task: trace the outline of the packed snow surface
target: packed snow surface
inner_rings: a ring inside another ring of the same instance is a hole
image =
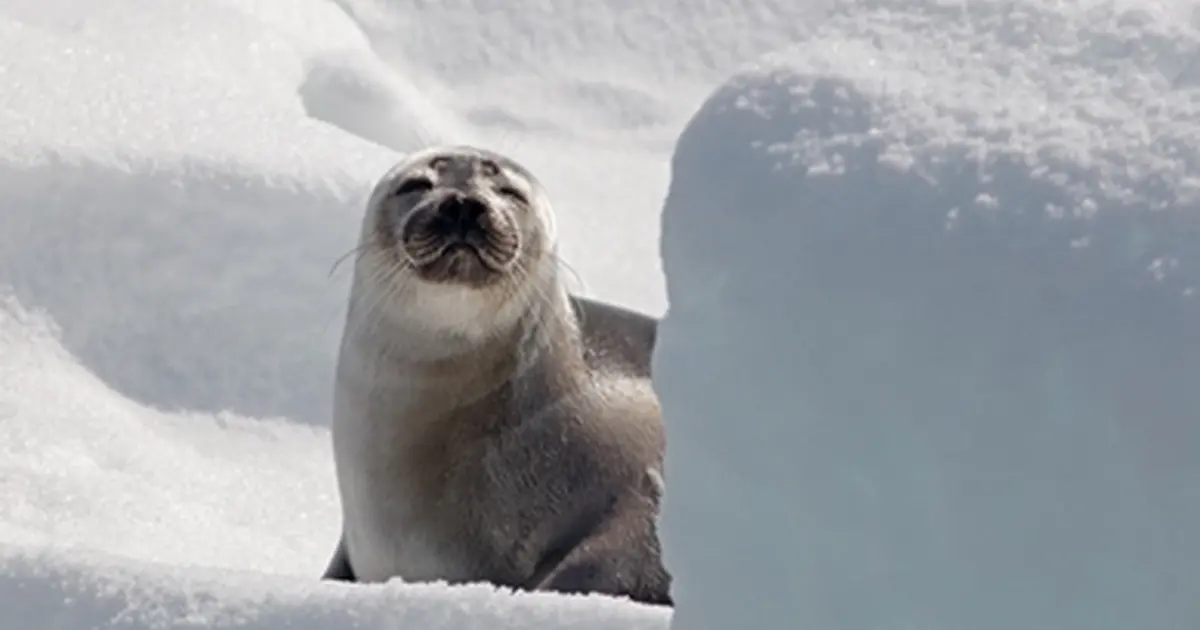
[[[0,607],[6,628],[503,628],[906,627],[1193,627],[1200,617],[1187,595],[1196,580],[1197,425],[1179,413],[1197,407],[1196,248],[1198,43],[1191,5],[1180,2],[606,0],[560,6],[534,0],[106,0],[0,0],[0,510]],[[672,432],[666,537],[683,604],[677,614],[608,598],[504,593],[485,586],[323,584],[317,580],[337,535],[338,511],[326,422],[349,267],[333,263],[353,246],[366,191],[403,152],[439,142],[477,143],[509,153],[540,175],[556,203],[563,251],[580,291],[660,315],[671,304],[657,371]]]
[[[677,143],[663,219],[662,250],[670,306],[660,334],[654,373],[668,422],[667,501],[663,519],[667,563],[676,575],[674,627],[682,629],[777,628],[954,630],[1188,628],[1200,625],[1200,422],[1200,72],[1200,35],[1191,3],[906,0],[841,4],[812,34],[726,81],[695,115]]]

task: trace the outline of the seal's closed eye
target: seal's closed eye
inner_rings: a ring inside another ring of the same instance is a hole
[[[512,199],[523,204],[528,204],[529,202],[528,197],[522,192],[516,188],[509,186],[504,186],[496,190],[501,195]]]
[[[420,192],[427,192],[433,188],[433,182],[427,178],[418,176],[409,178],[393,191],[392,196],[397,197]]]

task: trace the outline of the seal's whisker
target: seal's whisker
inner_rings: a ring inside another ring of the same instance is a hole
[[[586,284],[583,280],[581,275],[577,271],[570,263],[557,252],[550,252],[550,255],[553,256],[555,262],[561,270],[568,272],[573,279],[578,283],[578,289],[582,291],[586,289]]]
[[[330,267],[327,278],[332,278],[338,267],[349,257],[354,256],[356,264],[360,260],[363,253],[371,244],[370,242],[364,242],[357,245],[336,259]]]
[[[557,306],[539,279],[533,277],[526,264],[519,263],[514,270],[512,284],[514,291],[519,291],[524,302],[523,306],[535,314],[533,325],[538,335],[537,340],[539,344],[544,342],[551,333],[546,321],[553,316]]]
[[[377,281],[383,290],[376,292],[380,295],[376,301],[370,314],[372,327],[377,326],[387,312],[387,308],[403,297],[405,286],[411,276],[408,272],[409,265],[405,262],[391,264],[377,272]]]
[[[350,311],[361,317],[369,315],[376,308],[375,303],[380,299],[378,291],[361,291],[356,287],[352,287],[350,303]],[[362,264],[355,279],[354,284],[372,285],[378,281],[378,273],[373,261],[368,261],[368,264]]]
[[[554,330],[555,305],[539,279],[533,277],[526,265],[519,262],[512,269],[512,279],[509,285],[512,298],[521,301],[521,309],[530,319],[523,324],[521,346],[527,350],[522,354],[520,364],[517,369],[518,377],[538,362],[539,349],[548,347],[553,342]]]
[[[362,304],[363,308],[362,316],[367,326],[376,327],[386,313],[386,309],[389,302],[398,298],[402,291],[407,274],[407,263],[396,263],[389,260],[385,262],[375,258],[366,266],[364,282],[371,286],[378,287],[379,290],[357,292],[360,301],[366,293],[371,298],[369,304]]]

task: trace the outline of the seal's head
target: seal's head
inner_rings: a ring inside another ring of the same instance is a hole
[[[510,158],[476,147],[433,147],[410,155],[384,175],[373,191],[363,225],[359,271],[374,290],[383,289],[390,301],[403,300],[404,318],[423,320],[423,327],[448,332],[483,332],[484,322],[501,323],[505,305],[516,304],[508,310],[518,311],[530,299],[549,297],[554,293],[545,286],[555,262],[553,217],[546,194],[534,176]]]
[[[429,283],[464,285],[479,288],[501,281],[523,262],[521,252],[537,234],[532,227],[541,220],[538,207],[541,193],[532,177],[521,167],[505,157],[478,149],[457,147],[427,150],[410,157],[384,181],[383,198],[375,204],[374,235],[380,245],[400,255],[420,279]]]

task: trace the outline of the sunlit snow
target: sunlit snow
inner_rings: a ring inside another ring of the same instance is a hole
[[[486,586],[320,583],[340,522],[327,427],[332,374],[349,273],[334,262],[353,247],[366,192],[404,152],[436,142],[476,143],[513,155],[541,177],[556,205],[562,252],[579,291],[659,315],[666,313],[655,370],[668,420],[666,547],[677,582],[676,628],[1164,629],[1195,627],[1200,513],[1200,387],[1198,204],[1200,200],[1200,32],[1188,0],[799,0],[611,0],[562,4],[533,0],[0,0],[0,611],[4,628],[530,628],[667,630],[672,613],[611,598],[505,593]]]

